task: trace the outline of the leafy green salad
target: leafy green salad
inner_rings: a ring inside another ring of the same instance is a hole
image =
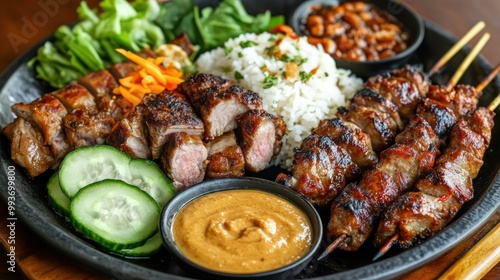
[[[78,14],[78,23],[72,26],[65,25],[58,28],[54,35],[54,40],[47,42],[38,49],[37,55],[28,64],[34,67],[38,77],[48,82],[52,87],[60,88],[86,74],[95,71],[103,69],[126,58],[114,50],[121,48],[137,53],[148,47],[153,49],[172,40],[181,33],[186,33],[193,45],[197,46],[198,54],[219,46],[229,39],[248,32],[260,33],[284,22],[283,16],[271,16],[269,11],[255,16],[249,15],[240,0],[222,0],[218,6],[201,8],[195,5],[195,0],[173,0],[161,5],[156,0],[137,0],[130,2],[123,0],[103,0],[100,4],[100,11],[90,8],[85,1],[81,2],[77,10]]]

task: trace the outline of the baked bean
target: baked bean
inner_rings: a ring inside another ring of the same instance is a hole
[[[371,4],[368,4],[362,1],[350,1],[337,6],[319,5],[312,7],[311,11],[303,27],[307,34],[310,44],[321,44],[325,50],[334,57],[352,60],[376,60],[392,56],[407,49],[409,37],[402,26],[390,15]]]

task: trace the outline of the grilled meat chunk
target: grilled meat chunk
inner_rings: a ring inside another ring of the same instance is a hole
[[[448,91],[446,86],[431,85],[426,96],[434,101],[444,105],[449,108],[454,112],[457,117],[464,116],[468,115],[474,111],[477,106],[478,100],[480,93],[475,90],[475,88],[469,85],[457,85]]]
[[[378,93],[369,88],[363,88],[357,92],[352,99],[351,102],[360,106],[369,107],[373,108],[379,111],[390,115],[391,117],[396,123],[399,131],[403,130],[405,126],[399,115],[399,109],[395,104],[388,100]]]
[[[245,172],[245,160],[241,149],[236,140],[236,136],[232,130],[206,143],[208,154],[208,164],[206,170],[206,177],[209,178],[238,177],[244,176]]]
[[[373,150],[378,153],[391,145],[394,141],[397,129],[397,123],[391,118],[389,114],[381,112],[375,109],[368,107],[360,106],[351,103],[348,109],[344,107],[339,107],[337,114],[342,120],[356,124],[363,132],[370,136]]]
[[[262,100],[258,94],[233,84],[233,82],[216,76],[202,73],[193,75],[178,86],[179,90],[188,97],[193,105],[199,113],[205,124],[205,140],[211,140],[225,132],[232,130],[236,128],[236,117],[241,114],[249,110],[262,108]]]
[[[200,73],[189,76],[185,81],[178,85],[178,90],[189,98],[192,105],[197,108],[201,106],[200,101],[205,94],[206,90],[211,90],[212,92],[223,91],[225,90],[234,84],[234,82],[229,80],[224,79],[220,77],[204,73]]]
[[[456,117],[453,111],[442,104],[433,100],[426,98],[423,103],[419,104],[416,111],[418,115],[425,119],[432,126],[434,130],[439,136],[443,140],[445,139],[452,126],[456,123]]]
[[[54,163],[54,159],[51,152],[50,147],[46,145],[42,135],[30,122],[26,121],[22,118],[16,118],[13,122],[7,125],[3,130],[3,132],[7,137],[11,143],[11,158],[28,172],[29,176],[35,177],[48,170]]]
[[[167,139],[168,134],[176,132],[185,132],[192,135],[203,135],[204,127],[202,120],[198,117],[185,96],[171,91],[165,91],[159,94],[147,94],[143,99],[145,125],[148,129],[148,134],[151,153],[154,160],[160,157],[161,149]]]
[[[119,149],[133,158],[151,158],[151,153],[147,138],[147,129],[144,124],[144,111],[145,107],[141,104],[134,108],[134,110],[114,126],[109,137],[106,142],[111,145]]]
[[[12,109],[16,115],[33,124],[37,127],[42,134],[45,143],[49,145],[54,161],[55,167],[57,167],[61,160],[69,151],[70,146],[69,145],[63,129],[62,119],[67,113],[67,111],[62,103],[58,99],[51,95],[44,95],[29,104],[19,103],[13,105]]]
[[[365,84],[365,86],[372,89],[377,92],[397,106],[399,109],[399,114],[402,120],[406,122],[413,116],[417,106],[423,97],[415,84],[404,78],[391,76],[391,77],[377,76],[369,79]]]
[[[140,66],[133,62],[129,61],[124,61],[122,62],[116,63],[108,67],[107,69],[112,75],[116,80],[118,80],[127,76],[133,72],[136,71],[140,70]]]
[[[273,115],[261,109],[248,111],[237,117],[237,129],[240,145],[244,155],[246,168],[253,172],[259,172],[266,168],[274,157],[281,151],[281,140],[286,130],[286,126],[283,120],[279,117]]]
[[[96,107],[96,104],[93,95],[84,87],[79,84],[73,82],[62,88],[51,93],[50,94],[57,98],[64,105],[68,111],[72,111],[74,109],[81,108],[85,108]]]
[[[436,161],[435,167],[424,177],[417,182],[415,191],[403,195],[387,209],[381,219],[374,242],[377,247],[385,244],[393,235],[398,234],[397,243],[404,248],[414,245],[423,239],[431,236],[436,233],[452,220],[463,204],[473,197],[473,180],[477,175],[483,163],[482,159],[487,148],[490,144],[494,113],[485,108],[477,108],[469,118],[457,121],[452,130],[448,147]]]
[[[333,140],[337,145],[345,149],[351,157],[352,161],[357,164],[361,168],[369,168],[376,164],[378,160],[377,154],[373,151],[370,138],[367,134],[363,133],[359,127],[352,123],[343,121],[339,118],[333,118],[331,119],[325,119],[320,121],[316,129],[312,130],[312,134],[316,134],[326,136]]]
[[[115,123],[111,117],[102,111],[98,111],[94,108],[89,108],[85,109],[76,109],[74,110],[63,118],[63,122],[66,134],[70,144],[71,150],[80,147],[100,144],[104,144],[111,132],[112,128]]]
[[[400,68],[391,71],[387,76],[392,76],[406,79],[407,80],[416,86],[418,90],[421,97],[422,98],[426,97],[430,84],[428,80],[425,75],[421,73],[418,69],[407,64]]]
[[[94,95],[98,109],[108,114],[116,121],[120,120],[133,108],[133,104],[120,95],[113,94],[113,89],[119,85],[109,71],[105,70],[101,70],[90,73],[78,79],[78,82],[89,90]]]
[[[204,179],[207,162],[207,150],[203,143],[198,135],[190,135],[185,132],[175,132],[168,135],[165,144],[162,149],[161,156],[161,162],[164,170],[167,175],[172,181],[175,188],[179,191],[183,190],[195,184],[200,182]]]
[[[351,159],[348,153],[342,148],[336,145],[330,138],[320,135],[308,135],[302,142],[300,148],[296,148],[294,152],[293,165],[293,177],[297,181],[291,180],[292,183],[296,183],[292,187],[298,192],[302,194],[313,204],[319,206],[324,206],[329,204],[343,189],[348,181],[358,176],[360,172],[359,168]]]

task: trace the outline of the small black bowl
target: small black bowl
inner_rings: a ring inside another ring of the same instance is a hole
[[[312,259],[319,248],[322,239],[323,229],[320,217],[318,213],[312,205],[300,194],[284,186],[271,181],[258,178],[246,177],[240,178],[229,178],[209,180],[203,182],[183,191],[174,197],[165,207],[162,212],[160,219],[160,231],[166,248],[174,257],[178,262],[181,267],[201,278],[210,279],[289,279],[298,274],[305,268]],[[207,194],[214,192],[237,189],[245,189],[265,191],[278,196],[284,198],[295,205],[305,213],[310,222],[312,229],[312,245],[310,251],[300,259],[290,264],[280,268],[269,271],[247,274],[226,273],[213,270],[203,267],[189,260],[176,245],[173,235],[172,228],[176,215],[182,207],[193,200]]]
[[[425,33],[425,27],[423,19],[415,12],[407,6],[398,2],[391,0],[367,0],[366,2],[375,6],[391,15],[398,20],[409,35],[408,47],[403,51],[393,56],[379,60],[369,61],[356,61],[334,58],[338,68],[348,69],[358,76],[364,79],[392,69],[398,68],[409,61],[423,41]],[[316,5],[322,5],[335,6],[348,1],[342,0],[311,0],[300,4],[287,22],[299,36],[304,36],[302,26],[309,13],[311,12],[311,6]]]

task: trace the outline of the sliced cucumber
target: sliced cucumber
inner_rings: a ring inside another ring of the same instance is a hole
[[[97,145],[75,149],[66,156],[61,164],[59,172],[59,181],[63,192],[70,198],[71,198],[82,188],[89,184],[106,179],[117,179],[138,187],[150,194],[156,200],[160,207],[164,206],[176,192],[171,182],[162,171],[155,162],[143,159],[133,159],[116,148],[105,145]]]
[[[157,233],[147,241],[144,245],[130,249],[123,249],[118,251],[117,253],[124,256],[131,257],[145,257],[153,255],[155,253],[161,248],[162,244],[162,239],[160,233]]]
[[[170,180],[166,176],[155,162],[143,159],[133,159],[130,163],[130,175],[131,179],[127,183],[138,187],[153,197],[157,202],[162,209],[168,201],[174,196],[176,192]]]
[[[106,179],[89,185],[82,189],[75,195],[71,201],[70,212],[70,220],[75,228],[110,251],[115,251],[134,248],[142,245],[157,232],[160,209],[155,200],[145,192],[136,187],[119,180]]]
[[[52,206],[56,212],[66,217],[68,217],[70,213],[70,200],[62,191],[59,184],[59,177],[56,171],[49,179],[47,184],[47,188],[49,201]]]
[[[103,145],[82,147],[69,152],[62,161],[59,172],[59,179],[62,191],[71,199],[80,189],[92,183],[106,179],[118,179],[128,182],[130,177],[128,165],[131,159],[119,150],[111,146]]]

